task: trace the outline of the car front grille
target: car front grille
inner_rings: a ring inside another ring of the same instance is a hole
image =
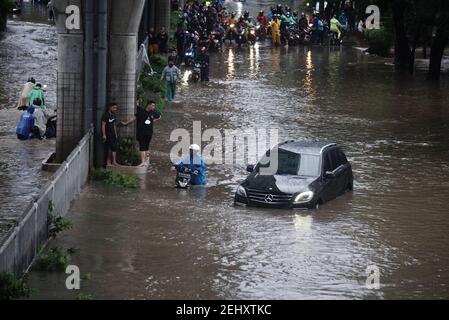
[[[278,194],[268,193],[265,191],[251,189],[247,189],[248,196],[248,200],[252,202],[268,205],[289,205],[291,201],[293,195],[289,194]]]

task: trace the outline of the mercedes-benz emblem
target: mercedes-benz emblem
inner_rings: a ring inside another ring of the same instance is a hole
[[[268,203],[272,203],[274,199],[273,196],[274,195],[268,194],[270,195],[266,195],[265,198],[265,202]]]

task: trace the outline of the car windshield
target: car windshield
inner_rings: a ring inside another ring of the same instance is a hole
[[[299,154],[291,152],[282,149],[278,149],[278,166],[275,175],[297,175],[302,176],[315,177],[320,175],[320,156],[316,155],[304,154]],[[270,168],[270,156],[271,152],[267,152],[263,159],[259,163],[258,169],[263,168]]]

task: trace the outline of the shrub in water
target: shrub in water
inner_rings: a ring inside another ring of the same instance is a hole
[[[27,298],[30,296],[31,290],[28,286],[24,278],[16,278],[13,274],[1,272],[0,275],[0,300],[10,300],[23,298]]]
[[[138,177],[130,176],[126,175],[116,172],[103,169],[96,169],[93,173],[93,179],[97,181],[101,181],[107,184],[119,187],[131,188],[134,189],[138,187],[139,179]]]
[[[35,266],[35,270],[45,272],[65,272],[67,268],[70,263],[70,255],[66,252],[65,252],[60,248],[50,248],[47,253],[42,253],[39,258]]]
[[[383,57],[388,57],[390,54],[390,50],[392,46],[393,36],[384,28],[379,29],[368,30],[366,33],[366,38],[368,42],[370,47],[367,51],[372,54],[376,54]]]

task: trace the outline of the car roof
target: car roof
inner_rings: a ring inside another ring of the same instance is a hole
[[[297,141],[287,141],[279,145],[279,149],[282,149],[291,152],[301,154],[308,154],[319,155],[326,149],[330,147],[339,146],[335,143],[323,142],[317,142]]]

